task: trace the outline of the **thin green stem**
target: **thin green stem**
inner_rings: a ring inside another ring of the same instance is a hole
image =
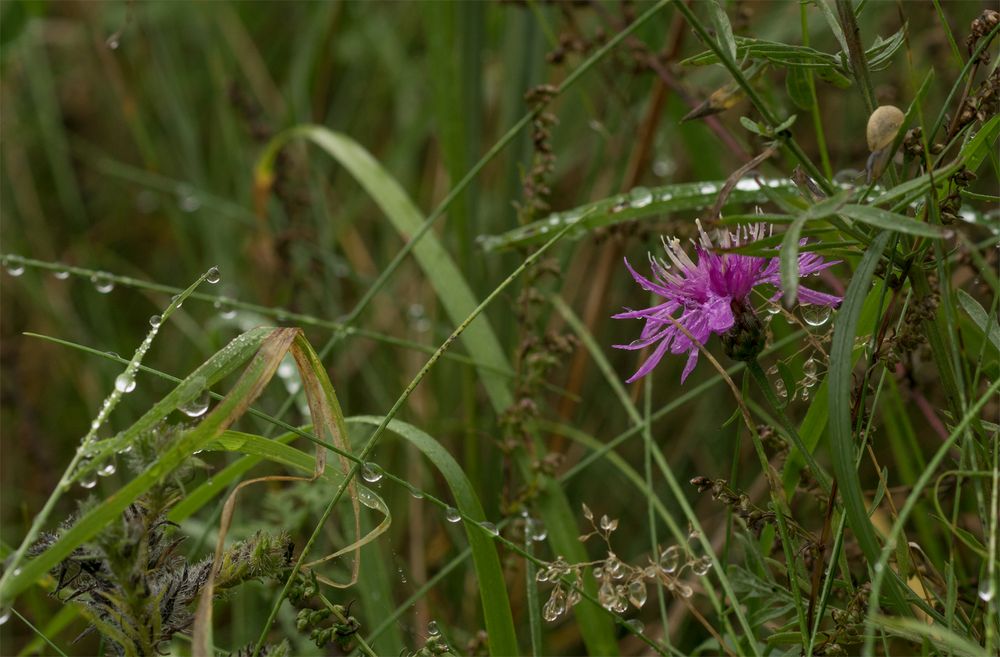
[[[786,434],[792,441],[813,473],[814,478],[829,496],[831,489],[830,477],[819,464],[800,436],[794,426],[784,413],[767,377],[758,361],[747,362],[747,369],[757,383],[775,414],[778,421]]]

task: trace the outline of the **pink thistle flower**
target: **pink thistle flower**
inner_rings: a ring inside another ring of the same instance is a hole
[[[761,257],[715,251],[715,246],[698,221],[699,240],[695,245],[697,262],[691,260],[676,237],[662,242],[672,264],[649,255],[653,281],[637,273],[626,259],[625,264],[634,279],[644,289],[662,297],[662,303],[640,310],[629,310],[612,316],[616,319],[644,319],[646,323],[638,339],[629,344],[613,346],[620,349],[637,350],[656,344],[652,354],[626,382],[632,382],[646,375],[657,365],[668,350],[674,354],[688,353],[688,358],[681,377],[682,384],[696,366],[699,348],[676,324],[683,326],[699,344],[704,344],[713,333],[722,336],[729,355],[741,360],[753,360],[763,347],[763,326],[756,317],[749,299],[752,289],[760,285],[769,285],[778,288],[771,301],[781,296],[780,262],[778,257]],[[723,250],[760,240],[771,234],[772,228],[759,224],[738,229],[734,232],[720,231],[718,242]],[[814,253],[801,253],[798,257],[799,277],[814,274],[839,262],[826,260]],[[842,298],[800,286],[797,294],[802,303],[837,307]],[[751,346],[734,347],[734,343],[747,342],[747,335]]]

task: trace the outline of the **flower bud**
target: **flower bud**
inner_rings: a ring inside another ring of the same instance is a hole
[[[725,352],[729,357],[737,361],[750,362],[756,359],[766,345],[766,336],[763,324],[757,316],[750,304],[743,300],[734,300],[731,306],[734,316],[734,325],[725,333],[721,337]]]

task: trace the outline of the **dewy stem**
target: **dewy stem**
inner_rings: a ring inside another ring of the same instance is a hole
[[[784,413],[767,377],[757,360],[746,363],[751,376],[755,379],[785,432],[792,441],[813,473],[816,480],[827,494],[831,494],[831,485],[829,476],[817,462],[809,449],[805,445],[794,426]]]
[[[303,564],[306,556],[325,525],[327,520],[353,480],[362,464],[374,449],[391,421],[418,385],[443,354],[492,301],[576,224],[570,223],[535,252],[528,256],[499,286],[494,289],[448,337],[428,360],[406,387],[369,438],[331,500],[325,509],[312,534],[304,546],[273,605],[253,651],[253,657],[257,656],[262,648],[269,629],[276,617],[281,604]]]

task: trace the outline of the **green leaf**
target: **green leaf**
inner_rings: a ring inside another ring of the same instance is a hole
[[[984,654],[983,647],[972,642],[967,638],[959,635],[937,623],[931,624],[922,620],[881,616],[877,616],[874,621],[877,626],[891,635],[899,636],[917,642],[928,641],[940,650],[965,657],[978,657]]]
[[[788,69],[786,80],[786,90],[793,103],[799,108],[803,110],[810,110],[813,106],[813,95],[809,83],[809,72],[802,68],[794,67]]]
[[[798,259],[801,234],[806,222],[825,218],[837,212],[844,204],[851,192],[845,190],[816,204],[796,217],[785,232],[781,244],[779,255],[781,280],[785,305],[790,307],[796,302],[799,279],[799,272]]]
[[[11,600],[54,567],[80,545],[94,536],[119,515],[134,501],[177,467],[198,449],[202,449],[222,431],[224,421],[246,401],[268,367],[267,357],[258,353],[229,393],[197,426],[186,433],[142,472],[115,493],[84,514],[43,553],[25,563],[20,572],[9,579],[0,593],[0,599]],[[258,328],[239,336],[202,365],[145,414],[124,433],[123,440],[127,441],[155,426],[180,405],[188,400],[193,386],[207,387],[227,375],[256,352],[276,329]]]
[[[856,465],[857,456],[851,414],[851,400],[854,340],[862,309],[877,264],[891,236],[891,232],[883,231],[871,244],[863,257],[850,283],[842,305],[835,320],[830,356],[829,385],[829,435],[832,461],[848,522],[868,563],[877,564],[881,550],[868,514]],[[907,614],[911,613],[896,580],[890,577],[888,593],[897,612]]]
[[[960,304],[976,325],[997,349],[1000,349],[1000,326],[997,321],[997,317],[990,317],[984,308],[973,298],[963,290],[958,289],[957,294]]]
[[[258,182],[269,180],[278,149],[293,138],[304,138],[316,144],[345,168],[358,182],[382,210],[404,241],[420,229],[424,217],[399,184],[366,149],[346,135],[315,125],[302,125],[279,134],[267,147],[256,166]],[[457,326],[476,309],[477,301],[462,272],[432,232],[427,232],[413,248],[414,256],[426,275],[452,322]],[[504,409],[514,401],[507,385],[507,378],[497,373],[511,370],[503,349],[485,315],[480,315],[467,327],[460,339],[485,367],[477,367],[478,374],[495,408]]]
[[[771,131],[766,126],[747,117],[741,116],[739,120],[742,126],[749,131],[762,137],[769,138],[772,136]]]
[[[991,151],[995,151],[995,146],[1000,130],[1000,115],[995,115],[984,124],[975,135],[963,147],[960,154],[960,158],[969,170],[975,172]]]
[[[886,230],[912,235],[939,239],[948,236],[951,231],[940,226],[921,222],[897,213],[866,205],[846,204],[837,213],[853,220]]]
[[[481,504],[462,468],[440,443],[419,429],[407,423],[393,419],[387,426],[388,430],[407,440],[423,453],[441,473],[454,496],[456,506],[468,520],[464,521],[466,533],[472,550],[489,643],[490,654],[496,656],[521,654],[518,645],[508,598],[506,584],[492,537],[478,524],[486,520]],[[378,427],[385,418],[377,416],[358,416],[347,419],[349,424],[361,424]]]
[[[730,58],[733,62],[737,62],[737,47],[731,24],[725,11],[718,0],[713,0],[708,3],[719,38],[720,45],[724,47],[728,53]]]

